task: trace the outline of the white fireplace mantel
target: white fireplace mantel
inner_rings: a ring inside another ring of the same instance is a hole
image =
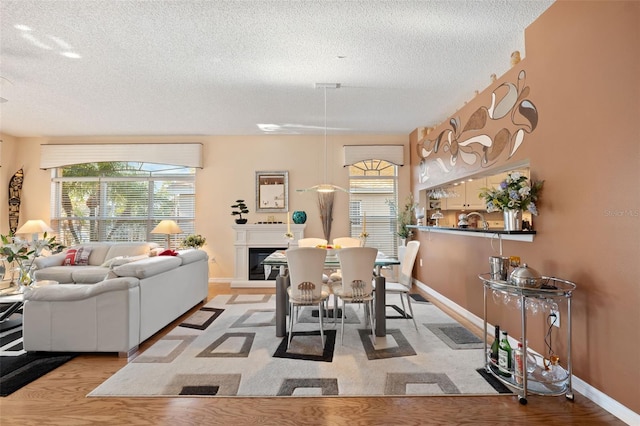
[[[275,280],[249,280],[248,266],[249,260],[249,248],[259,248],[297,246],[298,240],[304,237],[305,224],[290,224],[291,233],[295,236],[291,241],[284,236],[287,231],[287,224],[245,224],[232,226],[235,232],[234,248],[235,254],[235,261],[234,278],[231,283],[231,287],[275,287]]]

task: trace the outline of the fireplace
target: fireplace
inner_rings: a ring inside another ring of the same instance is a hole
[[[266,268],[269,275],[265,275],[265,269],[263,264],[262,266],[262,261],[269,255],[274,252],[280,250],[286,250],[287,247],[272,248],[272,247],[267,248],[259,247],[249,247],[248,264],[248,280],[274,280],[279,273],[278,269]]]
[[[269,271],[269,277],[265,280],[264,267],[260,264],[264,258],[274,251],[297,246],[297,241],[304,236],[305,224],[281,224],[271,223],[269,224],[254,224],[232,225],[235,232],[234,250],[235,254],[235,263],[234,276],[231,282],[231,287],[235,288],[244,287],[260,287],[275,288],[275,278],[277,274],[277,270]],[[284,237],[288,227],[294,237],[291,241]]]

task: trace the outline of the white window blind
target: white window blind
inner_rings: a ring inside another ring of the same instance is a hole
[[[382,160],[402,167],[404,163],[404,145],[343,145],[344,155],[344,159],[343,166],[349,166],[364,161],[375,159]]]
[[[166,165],[117,162],[119,163],[90,163],[53,169],[52,185],[51,226],[57,231],[64,245],[75,245],[93,241],[154,241],[165,247],[166,235],[149,233],[161,219],[171,219],[177,222],[184,233],[171,236],[172,248],[176,247],[185,236],[194,232],[195,208],[195,169]]]
[[[202,168],[202,143],[173,143],[169,144],[41,144],[41,169],[48,169],[76,164],[104,162],[141,162],[161,164],[170,164],[188,167]]]
[[[371,160],[353,164],[349,167],[350,173],[349,185],[350,195],[350,233],[352,237],[359,237],[363,230],[365,213],[366,215],[366,231],[368,235],[366,245],[375,248],[384,253],[391,256],[397,256],[397,243],[398,239],[396,234],[397,222],[397,216],[394,209],[397,204],[397,166],[381,160]]]

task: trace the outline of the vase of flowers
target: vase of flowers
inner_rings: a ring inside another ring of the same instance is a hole
[[[2,246],[0,248],[0,256],[10,264],[14,264],[18,273],[18,282],[19,291],[21,292],[35,281],[33,275],[35,266],[34,259],[42,255],[44,249],[54,253],[59,252],[65,248],[62,244],[58,243],[55,236],[48,237],[46,231],[41,239],[28,241],[12,235],[1,235]]]
[[[184,239],[181,244],[182,247],[187,248],[191,248],[198,249],[202,247],[206,242],[206,238],[199,234],[191,234],[184,238]]]
[[[521,212],[525,210],[529,212],[533,215],[538,215],[537,205],[536,205],[543,187],[544,181],[530,181],[526,176],[519,172],[510,172],[497,188],[484,188],[479,195],[486,203],[486,209],[488,213],[499,211],[503,211],[505,231],[522,230]]]

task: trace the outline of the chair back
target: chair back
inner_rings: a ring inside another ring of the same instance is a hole
[[[420,242],[414,240],[407,243],[406,251],[402,260],[401,261],[401,269],[399,277],[399,283],[410,288],[412,283],[412,273],[420,244]]]
[[[333,239],[333,245],[336,246],[340,246],[341,248],[354,247],[360,247],[362,244],[360,239],[352,237],[339,237]]]
[[[303,238],[298,240],[298,247],[315,247],[319,245],[327,245],[327,241],[326,239],[316,238]]]
[[[291,286],[291,296],[295,299],[309,299],[310,295],[313,299],[319,298],[322,292],[324,264],[326,256],[326,249],[311,247],[298,247],[286,249],[286,254]],[[302,283],[311,283],[312,285]]]
[[[344,295],[353,295],[366,296],[371,294],[373,290],[372,279],[373,281],[373,272],[378,251],[378,249],[371,247],[350,247],[340,249],[337,254],[339,260],[342,273],[342,286]]]

